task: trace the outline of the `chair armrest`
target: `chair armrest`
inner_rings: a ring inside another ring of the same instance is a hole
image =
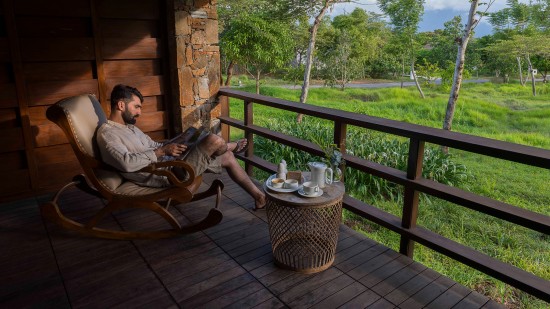
[[[187,163],[183,161],[177,160],[172,161],[168,161],[160,162],[153,163],[142,169],[138,172],[145,172],[167,177],[170,182],[174,185],[180,187],[186,187],[193,183],[195,179],[196,175],[194,170],[192,166]],[[189,177],[185,182],[176,177],[174,173],[166,167],[178,167],[184,169],[187,173]]]

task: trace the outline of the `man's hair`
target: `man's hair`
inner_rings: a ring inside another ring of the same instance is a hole
[[[133,95],[137,96],[140,100],[140,102],[143,102],[143,95],[136,88],[129,86],[121,84],[117,84],[113,89],[111,93],[110,102],[111,100],[111,108],[114,109],[118,102],[118,101],[122,100],[126,103],[129,103],[132,99]]]

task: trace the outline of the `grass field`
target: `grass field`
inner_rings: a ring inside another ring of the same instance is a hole
[[[534,98],[530,93],[530,89],[516,84],[463,84],[453,123],[453,131],[543,148],[550,149],[550,85],[538,85],[539,95]],[[550,281],[550,237],[464,208],[432,197],[423,196],[420,203],[418,224],[449,238],[544,278]],[[343,91],[327,88],[311,89],[308,100],[309,104],[344,110],[438,128],[442,126],[448,94],[445,90],[436,87],[425,89],[426,99],[420,99],[414,87],[407,88],[365,89],[347,89]],[[479,155],[451,149],[452,160],[465,166],[473,176],[470,181],[461,185],[463,189],[550,216],[550,169],[541,169]],[[463,284],[479,291],[512,308],[547,308],[548,304],[520,292],[498,281],[417,244],[414,259]],[[397,250],[399,242],[399,235],[346,213],[345,219],[347,223],[364,232],[373,239]],[[258,125],[266,125],[270,120],[294,118],[295,114],[256,105],[254,109],[254,122]],[[371,196],[364,201],[400,217],[401,213],[401,201]],[[300,90],[262,86],[262,94],[298,102]],[[242,101],[231,100],[231,116],[242,119]],[[247,86],[243,90],[253,92],[255,88]],[[233,129],[234,135],[242,134]]]

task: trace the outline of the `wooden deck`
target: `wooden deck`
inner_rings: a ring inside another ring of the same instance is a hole
[[[119,241],[84,238],[64,231],[41,218],[38,206],[46,197],[24,200],[0,205],[0,308],[48,307],[55,308],[259,308],[468,308],[501,308],[501,305],[342,225],[334,266],[319,274],[305,275],[276,268],[273,263],[265,211],[251,211],[253,200],[224,174],[222,178],[225,184],[223,205],[224,219],[220,224],[206,231],[174,239],[149,241]],[[64,195],[62,204],[65,212],[74,218],[84,218],[102,206],[102,201],[73,189]],[[108,221],[105,226],[119,226],[123,228],[154,227],[162,224],[154,215],[134,211],[122,212]],[[173,212],[181,220],[195,220],[205,216],[211,206],[202,201],[193,205],[176,206]]]

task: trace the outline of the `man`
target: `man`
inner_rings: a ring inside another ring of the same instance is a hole
[[[187,145],[174,143],[164,144],[154,141],[134,125],[141,112],[143,96],[136,88],[120,84],[115,86],[111,94],[111,112],[108,122],[102,125],[98,130],[97,139],[103,161],[122,171],[122,175],[127,179],[142,186],[159,187],[169,186],[170,184],[166,177],[137,171],[155,162],[169,160],[176,158],[186,151]],[[190,150],[184,160],[193,167],[196,174],[200,175],[207,170],[216,173],[221,173],[222,167],[226,169],[230,177],[254,198],[256,210],[265,207],[265,194],[255,186],[244,170],[240,167],[233,153],[243,151],[246,147],[246,138],[236,142],[226,143],[222,138],[214,134],[209,134]],[[185,177],[184,172],[180,169],[172,171],[180,178]]]

